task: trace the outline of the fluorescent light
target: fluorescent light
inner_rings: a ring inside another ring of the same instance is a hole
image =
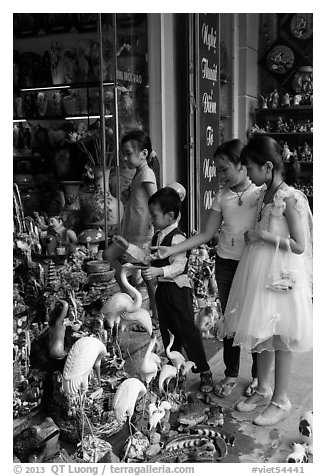
[[[98,119],[101,117],[98,115],[93,115],[91,116],[77,116],[65,117],[65,120],[75,120],[92,119]],[[112,113],[111,115],[105,115],[105,118],[111,118],[113,117]]]
[[[72,87],[70,85],[66,85],[64,86],[56,86],[48,87],[30,88],[26,88],[19,90],[22,92],[33,91],[46,90],[63,89],[67,89]]]
[[[13,122],[16,123],[26,122],[26,119],[14,119]]]

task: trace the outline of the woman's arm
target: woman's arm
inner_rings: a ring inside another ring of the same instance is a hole
[[[211,209],[209,212],[208,218],[205,227],[203,231],[191,237],[179,244],[170,247],[160,246],[156,247],[152,247],[152,250],[157,250],[157,257],[162,259],[175,254],[187,251],[200,245],[209,242],[214,236],[218,230],[220,226],[222,221],[222,217],[221,213]]]

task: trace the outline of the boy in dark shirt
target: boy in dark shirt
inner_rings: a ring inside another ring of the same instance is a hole
[[[171,349],[180,352],[184,349],[189,359],[196,364],[196,373],[200,373],[201,383],[201,391],[205,393],[211,392],[214,386],[210,369],[206,357],[204,348],[199,329],[195,326],[194,317],[192,292],[189,278],[187,274],[188,260],[186,253],[180,253],[165,259],[153,259],[149,268],[143,271],[143,277],[148,280],[157,279],[157,286],[155,298],[158,313],[159,325],[165,350],[170,342],[169,330],[174,336],[174,342]],[[148,201],[152,221],[155,231],[152,241],[152,246],[169,246],[177,244],[185,240],[185,236],[178,227],[178,219],[181,207],[181,200],[179,195],[173,188],[165,187],[152,195]]]

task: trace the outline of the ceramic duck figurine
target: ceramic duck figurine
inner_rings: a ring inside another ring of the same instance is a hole
[[[67,315],[69,306],[67,302],[61,299],[56,306],[55,312],[52,313],[49,320],[49,342],[48,346],[49,352],[49,356],[54,359],[60,359],[64,358],[67,354],[64,349],[64,341],[66,326],[64,321]],[[59,309],[59,315],[57,311]]]
[[[31,344],[30,361],[31,367],[41,370],[58,370],[62,371],[66,354],[65,349],[66,326],[65,321],[68,311],[68,303],[63,300],[59,300],[56,304],[53,310],[50,312],[49,323],[48,327],[40,334],[38,338],[34,339]]]

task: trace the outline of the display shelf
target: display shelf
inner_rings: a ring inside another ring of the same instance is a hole
[[[313,131],[309,130],[292,132],[288,131],[276,131],[275,128],[288,127],[298,129],[302,127],[308,129],[312,128],[313,108],[311,104],[298,105],[274,108],[255,109],[253,115],[254,124],[257,126],[257,132],[253,131],[255,135],[267,135],[273,138],[279,142],[282,148],[287,145],[290,153],[296,153],[299,158],[298,163],[300,164],[299,183],[301,178],[311,183],[308,187],[312,187],[313,162],[312,157]],[[307,196],[312,209],[313,196],[310,192]],[[262,132],[269,124],[270,132]],[[301,160],[305,157],[309,157],[309,160]],[[285,163],[290,162],[286,159]]]
[[[294,113],[301,112],[312,112],[313,110],[313,106],[311,105],[299,105],[297,106],[291,106],[279,108],[267,108],[255,109],[255,114],[281,114],[285,112],[296,112]]]
[[[269,132],[261,133],[257,132],[256,135],[266,135],[266,134],[272,137],[277,136],[286,136],[303,137],[307,136],[308,137],[312,137],[314,133],[310,132]]]

